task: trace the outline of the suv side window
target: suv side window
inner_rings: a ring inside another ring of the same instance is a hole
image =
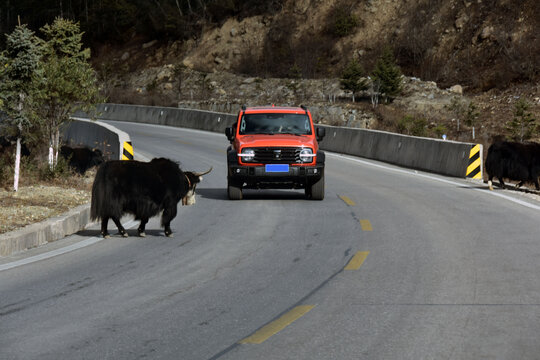
[[[246,129],[246,124],[245,115],[243,115],[241,119],[240,128],[240,134],[244,134]]]

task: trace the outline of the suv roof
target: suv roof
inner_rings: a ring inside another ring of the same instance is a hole
[[[243,112],[248,113],[271,112],[279,113],[288,112],[292,113],[303,112],[303,113],[307,112],[307,108],[303,107],[292,107],[280,106],[276,106],[270,105],[272,106],[265,106],[247,107],[242,109]]]

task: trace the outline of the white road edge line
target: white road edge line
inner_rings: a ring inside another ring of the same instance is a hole
[[[463,183],[453,181],[422,173],[412,170],[408,170],[396,168],[374,163],[349,156],[325,151],[326,154],[351,161],[374,167],[380,168],[391,171],[420,177],[444,183],[456,186],[463,186],[482,193],[488,195],[496,196],[529,208],[536,210],[540,210],[540,206],[506,195],[495,192],[477,188],[477,187]]]
[[[51,251],[30,257],[4,264],[0,264],[0,272],[36,262],[47,259],[74,251],[94,244],[100,242],[105,239],[101,237],[92,237],[62,248]],[[137,225],[138,221],[132,220],[127,223],[122,225],[127,229],[130,229]]]

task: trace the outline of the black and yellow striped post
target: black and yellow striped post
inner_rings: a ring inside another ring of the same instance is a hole
[[[466,173],[467,178],[479,179],[483,179],[482,172],[482,145],[476,144],[471,148],[469,158],[469,162]]]
[[[133,160],[134,158],[134,154],[133,147],[131,141],[125,141],[123,144],[123,150],[121,160]]]

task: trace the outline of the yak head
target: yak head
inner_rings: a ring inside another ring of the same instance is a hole
[[[209,173],[212,169],[212,166],[208,171],[199,173],[197,172],[184,172],[187,182],[188,186],[188,190],[186,194],[182,199],[182,205],[193,205],[196,203],[195,194],[195,190],[198,183],[202,181],[202,176]]]

